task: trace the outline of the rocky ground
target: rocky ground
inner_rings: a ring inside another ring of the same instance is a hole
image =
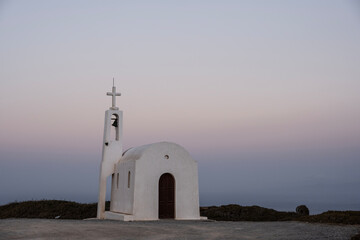
[[[166,239],[238,239],[249,240],[253,239],[278,240],[301,240],[299,239],[316,240],[328,239],[337,240],[349,240],[354,235],[360,231],[360,225],[341,225],[297,222],[293,221],[271,222],[242,222],[206,221],[183,221],[167,220],[143,222],[124,222],[104,220],[95,220],[27,219],[2,219],[0,222],[0,239],[52,239],[56,240],[71,239],[104,239],[108,240],[115,239],[130,239],[134,240],[141,239],[159,240]]]

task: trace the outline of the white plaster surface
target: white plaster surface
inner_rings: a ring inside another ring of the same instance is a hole
[[[133,215],[133,220],[158,220],[158,188],[159,180],[162,174],[167,173],[172,174],[175,179],[175,219],[183,220],[188,219],[199,220],[198,173],[197,164],[183,147],[174,143],[162,142],[142,146],[128,150],[121,159],[116,167],[115,176],[119,173],[119,179],[126,182],[119,183],[119,186],[113,183],[112,188],[114,188],[111,204],[111,211]],[[127,178],[129,170],[131,174],[130,183],[130,188],[128,188]],[[169,158],[165,158],[166,154]]]
[[[98,207],[97,212],[97,217],[101,219],[105,218],[105,207],[106,185],[106,181],[107,177],[113,174],[115,169],[115,165],[120,159],[122,155],[122,111],[116,110],[108,110],[105,112],[105,116],[104,133],[103,142],[102,159],[100,168],[99,191]],[[118,116],[118,126],[116,129],[115,139],[111,139],[111,119],[114,114]]]
[[[121,160],[116,166],[114,177],[115,180],[112,185],[112,191],[110,211],[119,212],[127,214],[133,214],[134,198],[134,192],[135,170],[135,162],[133,161],[125,162]],[[128,185],[128,177],[130,171],[130,182]],[[119,174],[119,180],[117,183],[117,174]]]
[[[174,143],[164,142],[151,144],[129,149],[123,156],[122,141],[122,123],[123,115],[116,105],[116,96],[122,95],[116,92],[116,87],[112,86],[112,91],[106,94],[112,97],[112,107],[105,112],[105,118],[103,144],[102,159],[100,169],[99,190],[99,194],[97,214],[98,219],[108,219],[128,221],[137,220],[158,220],[159,190],[159,179],[163,174],[168,173],[174,177],[175,181],[175,219],[184,220],[200,220],[199,211],[198,176],[197,162],[193,160],[187,151],[182,147]],[[105,213],[106,180],[110,175],[112,179],[110,211]],[[115,139],[111,139],[112,121],[112,116],[116,116],[118,120],[118,125],[115,129]]]

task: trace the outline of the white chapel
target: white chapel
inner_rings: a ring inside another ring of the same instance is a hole
[[[112,97],[112,107],[105,112],[105,119],[102,158],[100,172],[99,196],[97,214],[97,218],[102,219],[109,219],[127,221],[168,219],[191,220],[197,220],[201,219],[199,212],[198,175],[197,163],[184,148],[177,144],[168,142],[163,142],[155,143],[129,149],[123,152],[122,143],[122,124],[123,114],[116,105],[116,96],[120,96],[120,93],[116,93],[116,87],[112,86],[112,91],[106,94]],[[111,175],[111,192],[110,211],[105,211],[106,179]],[[111,135],[112,128],[114,128],[115,133],[112,140]]]

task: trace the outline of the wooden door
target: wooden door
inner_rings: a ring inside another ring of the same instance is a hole
[[[175,181],[174,177],[170,174],[169,173],[165,173],[160,177],[159,182],[159,218],[161,219],[165,219],[165,218],[169,219],[174,219],[175,217]]]

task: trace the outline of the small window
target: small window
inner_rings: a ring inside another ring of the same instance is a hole
[[[117,190],[119,187],[119,173],[117,173]]]
[[[131,174],[129,170],[128,175],[128,188],[130,188],[130,180]]]

